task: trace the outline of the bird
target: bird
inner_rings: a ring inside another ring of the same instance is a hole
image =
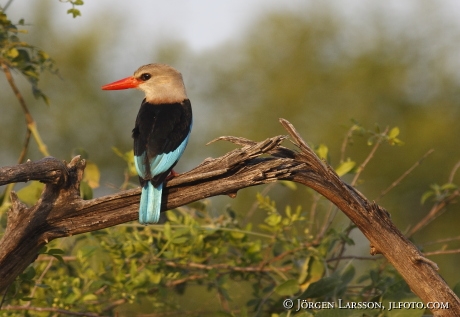
[[[187,95],[182,75],[177,69],[165,64],[153,63],[139,67],[132,76],[102,86],[102,90],[117,90],[135,88],[143,91],[145,95],[136,118],[135,125],[131,135],[134,140],[134,162],[142,189],[139,207],[139,223],[146,225],[159,222],[163,185],[167,177],[178,175],[172,170],[185,150],[190,136],[193,122],[191,103]]]

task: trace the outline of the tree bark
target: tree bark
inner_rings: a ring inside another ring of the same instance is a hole
[[[287,136],[278,136],[259,142],[233,137],[221,137],[215,140],[226,140],[242,146],[218,158],[208,158],[197,167],[168,181],[163,191],[163,211],[216,195],[229,195],[233,197],[242,188],[283,180],[290,180],[312,188],[332,202],[349,217],[371,242],[371,254],[382,253],[406,281],[414,293],[426,303],[431,302],[448,303],[449,309],[431,310],[437,316],[460,316],[460,300],[437,272],[437,265],[422,254],[393,224],[386,210],[367,199],[354,188],[344,183],[328,165],[316,156],[301,138],[292,125],[284,119],[279,119],[298,149],[292,150],[280,145]],[[38,180],[46,184],[40,199],[34,206],[28,208],[19,201],[16,195],[12,193],[12,207],[8,213],[7,228],[0,242],[0,293],[37,257],[39,249],[54,239],[106,228],[137,219],[138,213],[140,189],[127,190],[119,193],[85,201],[79,197],[79,187],[86,161],[76,157],[68,164],[49,157],[38,161],[0,169],[0,184]]]

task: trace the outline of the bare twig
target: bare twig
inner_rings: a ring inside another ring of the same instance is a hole
[[[3,6],[2,10],[5,11],[6,11],[11,4],[14,0],[8,0],[6,4]]]
[[[426,242],[421,244],[421,245],[425,245],[424,246],[436,244],[449,242],[454,241],[460,240],[460,236],[458,236],[456,237],[446,238],[433,241]]]
[[[315,222],[317,208],[318,206],[318,201],[322,198],[320,197],[322,196],[315,192],[313,196],[312,203],[310,207],[310,211],[308,229],[308,231],[311,235],[313,232],[313,226]]]
[[[460,194],[460,190],[458,189],[453,191],[450,195],[446,197],[441,201],[433,205],[433,206],[425,217],[418,222],[413,228],[411,228],[407,234],[408,237],[410,237],[417,232],[423,228],[439,216],[444,212],[446,207],[456,199]]]
[[[337,212],[338,211],[336,206],[332,203],[330,203],[329,206],[328,210],[324,218],[323,224],[316,238],[315,239],[315,243],[319,243],[319,241],[323,238],[331,224]]]
[[[248,212],[247,212],[245,216],[244,221],[242,221],[242,227],[244,227],[246,223],[252,216],[259,206],[259,202],[257,201],[255,201],[252,205]],[[259,193],[263,196],[268,195],[269,191],[272,189],[275,184],[276,183],[272,183],[265,186],[265,188]]]
[[[30,293],[29,297],[33,298],[37,289],[39,284],[41,284],[41,282],[48,271],[52,266],[53,262],[56,259],[52,257],[51,257],[47,265],[39,277],[36,281],[34,286],[31,292]],[[28,302],[28,303],[23,306],[30,307],[31,305],[31,301]]]
[[[453,180],[457,171],[460,167],[460,160],[459,163],[458,161],[452,170],[449,176],[448,183],[453,183]]]
[[[341,152],[340,161],[341,162],[343,162],[345,159],[345,154],[347,145],[352,136],[354,130],[354,126],[352,126],[347,132],[347,133],[343,141],[342,142],[341,149],[340,154]]]
[[[18,159],[18,164],[19,164],[23,163],[26,157],[28,150],[29,143],[30,141],[31,131],[28,129],[26,129],[26,134],[24,142],[23,148]]]
[[[127,299],[123,298],[122,298],[113,302],[106,306],[103,310],[103,312],[109,312],[113,310],[114,308],[119,306],[127,302]]]
[[[378,257],[372,257],[354,256],[343,256],[341,257],[337,257],[331,258],[326,260],[326,262],[331,262],[344,260],[349,259],[364,260],[368,260],[375,261],[381,259]]]
[[[379,196],[375,199],[376,203],[378,201],[391,190],[395,187],[406,177],[418,166],[422,163],[423,160],[434,152],[434,149],[431,149],[428,151],[416,162],[406,171],[396,180],[387,188],[381,192]]]
[[[45,156],[49,156],[47,148],[45,144],[42,140],[37,128],[36,124],[28,108],[22,95],[16,85],[13,78],[8,66],[5,63],[1,63],[2,70],[4,71],[5,75],[10,86],[19,102],[22,109],[24,113],[27,126],[28,130],[30,131],[34,138],[37,143],[39,149],[41,153]]]
[[[191,262],[183,264],[182,263],[178,263],[171,261],[167,261],[163,264],[170,267],[181,268],[198,269],[200,270],[209,271],[217,269],[220,270],[226,270],[230,272],[270,272],[274,271],[274,269],[265,265],[261,266],[245,267],[241,267],[233,265],[225,264],[206,264]],[[288,271],[292,269],[292,267],[288,266],[287,267],[277,268],[277,270],[282,271]],[[277,261],[281,259],[278,255],[277,260],[270,261],[270,263]],[[294,252],[289,252],[289,254]],[[285,256],[288,254],[283,255]]]
[[[356,173],[352,181],[351,182],[351,186],[355,186],[356,183],[359,178],[360,174],[364,171],[364,169],[373,157],[378,148],[383,140],[382,137],[378,137],[376,141],[370,152],[366,158],[361,164],[358,168]],[[382,134],[382,135],[386,135],[386,132],[387,134],[389,128],[387,126],[386,128]]]
[[[452,250],[441,250],[428,252],[424,252],[424,255],[427,256],[440,255],[451,254],[455,254],[460,253],[460,249],[454,249]]]

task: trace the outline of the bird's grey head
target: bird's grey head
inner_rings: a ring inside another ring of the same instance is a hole
[[[139,81],[137,88],[145,92],[146,99],[149,103],[158,104],[182,102],[187,98],[186,92],[181,73],[169,65],[161,64],[150,64],[139,67],[139,69],[135,71],[133,77]]]

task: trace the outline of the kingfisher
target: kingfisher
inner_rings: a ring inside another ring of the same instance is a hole
[[[182,155],[188,142],[192,127],[192,110],[190,101],[187,96],[185,87],[181,73],[169,65],[155,63],[142,66],[134,72],[134,75],[103,86],[102,90],[118,90],[134,88],[141,90],[146,94],[142,102],[131,134],[134,140],[134,161],[142,189],[139,210],[139,222],[144,225],[157,223],[160,216],[163,184],[169,175],[173,176],[178,175],[172,170]]]

